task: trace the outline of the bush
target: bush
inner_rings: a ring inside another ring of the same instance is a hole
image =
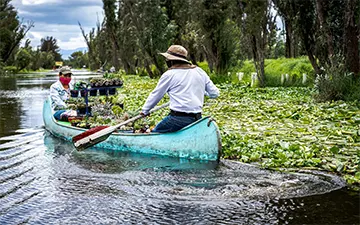
[[[231,75],[223,74],[221,75],[213,73],[208,75],[210,76],[210,78],[213,82],[215,84],[227,83],[231,83],[232,81],[233,80]]]
[[[7,74],[14,74],[18,72],[17,67],[15,66],[6,66],[2,68],[3,72]]]
[[[198,63],[198,67],[199,67],[205,71],[206,73],[210,74],[210,70],[207,62],[200,62]]]
[[[343,100],[347,101],[360,100],[360,79],[355,77],[352,73],[348,73],[345,68],[344,63],[341,61],[333,64],[337,66],[330,67],[324,71],[323,75],[318,75],[315,80],[315,87],[316,93],[314,97],[319,102],[332,101]]]

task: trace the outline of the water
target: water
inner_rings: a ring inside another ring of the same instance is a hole
[[[298,173],[281,173],[260,169],[254,166],[223,160],[219,163],[211,162],[203,162],[172,158],[92,149],[78,153],[71,144],[55,138],[44,130],[41,113],[43,101],[48,95],[49,86],[58,79],[53,74],[42,78],[0,78],[0,224],[171,224],[359,224],[359,193],[347,190],[344,181],[336,176],[309,171]],[[78,79],[88,79],[87,74],[80,74]]]

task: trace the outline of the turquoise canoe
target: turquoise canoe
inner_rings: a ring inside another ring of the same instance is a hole
[[[149,154],[155,154],[159,155],[184,158],[202,160],[207,160],[214,161],[219,160],[221,153],[221,137],[217,124],[209,117],[205,117],[192,124],[176,132],[170,133],[149,133],[145,134],[141,133],[128,133],[114,132],[104,141],[97,144],[93,147],[120,151],[124,151]],[[53,116],[53,111],[51,108],[50,98],[47,98],[44,103],[43,108],[43,118],[46,129],[55,136],[71,142],[73,137],[87,130],[81,128],[73,127],[67,122],[56,121]]]

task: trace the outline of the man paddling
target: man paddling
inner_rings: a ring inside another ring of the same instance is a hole
[[[177,131],[201,118],[202,109],[205,95],[209,96],[211,98],[215,98],[219,96],[219,91],[204,70],[191,64],[187,59],[188,52],[183,46],[177,45],[173,45],[168,48],[167,52],[159,54],[165,57],[168,69],[161,77],[156,87],[148,97],[142,109],[141,115],[145,116],[149,114],[149,112],[162,98],[167,93],[170,98],[170,114],[161,121],[152,131],[163,133]]]

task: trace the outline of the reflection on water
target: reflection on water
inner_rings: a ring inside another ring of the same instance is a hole
[[[4,134],[13,134],[13,131],[17,129],[20,125],[19,118],[21,114],[21,110],[19,98],[17,95],[17,87],[15,79],[5,78],[0,78],[0,133],[0,137]]]
[[[307,171],[300,173],[280,173],[260,169],[254,166],[224,160],[219,163],[202,161],[185,160],[173,158],[102,150],[93,148],[79,153],[71,144],[52,136],[42,128],[42,119],[41,115],[42,103],[48,94],[48,86],[57,79],[50,76],[45,78],[9,80],[0,79],[0,126],[0,224],[139,224],[317,224],[359,224],[359,194],[349,192],[344,188],[345,182],[336,176]]]

